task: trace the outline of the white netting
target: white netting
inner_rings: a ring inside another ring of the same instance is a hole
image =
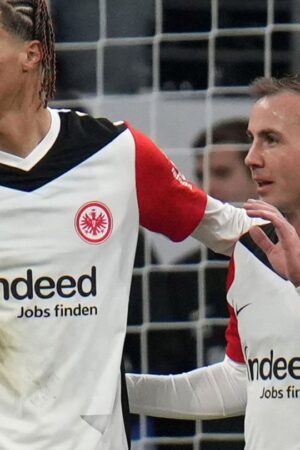
[[[208,156],[211,150],[213,124],[220,119],[247,116],[251,102],[247,94],[247,86],[254,77],[295,73],[299,70],[298,45],[300,29],[300,2],[296,0],[181,0],[50,0],[56,27],[58,59],[58,94],[54,105],[88,109],[92,114],[106,116],[113,120],[125,119],[154,139],[167,153],[187,176],[195,182],[192,142],[200,130],[206,130],[206,147],[204,151],[204,186],[209,187]],[[170,244],[163,238],[146,233],[139,247],[139,259],[135,268],[126,347],[126,362],[129,370],[165,372],[185,370],[222,358],[224,351],[223,334],[227,319],[223,292],[219,293],[219,284],[224,285],[224,271],[228,261],[211,258],[203,247],[195,257],[182,261],[187,253],[198,250],[198,246],[190,238],[184,244]],[[200,450],[237,450],[243,448],[241,423],[236,421],[200,423],[169,421],[153,421],[142,418],[134,423],[133,434],[140,437],[132,446],[140,450]]]

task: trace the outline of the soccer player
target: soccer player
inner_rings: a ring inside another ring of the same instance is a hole
[[[127,416],[125,383],[121,368],[122,352],[125,334],[129,290],[139,224],[179,241],[192,234],[217,250],[230,254],[234,240],[252,224],[244,211],[213,200],[186,180],[167,157],[145,136],[124,122],[116,123],[65,110],[53,110],[47,106],[55,91],[55,59],[53,30],[45,0],[0,0],[0,203],[1,207],[0,238],[1,257],[0,264],[0,448],[12,450],[127,450],[130,446],[125,424]]]
[[[257,79],[252,86],[253,92],[259,96],[251,111],[248,130],[252,143],[246,159],[246,164],[251,170],[261,200],[249,201],[244,205],[250,216],[260,216],[270,223],[251,228],[236,244],[229,271],[227,296],[230,313],[230,318],[226,334],[227,342],[226,356],[223,362],[175,376],[128,376],[128,383],[132,411],[166,417],[207,419],[217,417],[245,414],[245,438],[247,450],[295,450],[299,448],[300,436],[299,418],[300,404],[300,197],[300,76],[277,79]]]

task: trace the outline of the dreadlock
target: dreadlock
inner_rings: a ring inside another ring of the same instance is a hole
[[[1,24],[8,30],[23,40],[40,40],[43,52],[42,67],[42,78],[41,89],[39,95],[44,107],[46,107],[50,99],[54,97],[55,91],[56,67],[55,48],[55,37],[52,23],[45,0],[0,0]]]

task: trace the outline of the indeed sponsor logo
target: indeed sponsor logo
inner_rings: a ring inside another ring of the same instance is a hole
[[[25,276],[16,278],[11,281],[5,278],[0,278],[0,297],[7,301],[11,299],[20,300],[31,300],[35,296],[41,299],[50,299],[56,296],[63,298],[71,298],[77,295],[83,297],[96,296],[96,267],[92,265],[90,274],[83,274],[76,278],[69,275],[63,275],[55,279],[49,276],[44,276],[35,278],[32,269],[28,269]]]
[[[269,355],[265,357],[261,358],[247,358],[247,348],[246,346],[245,351],[247,365],[248,377],[250,381],[257,380],[270,380],[274,379],[281,380],[285,379],[286,377],[290,377],[294,379],[300,379],[300,356],[296,356],[288,359],[282,356],[278,357],[274,357],[274,351],[275,350],[271,349]]]

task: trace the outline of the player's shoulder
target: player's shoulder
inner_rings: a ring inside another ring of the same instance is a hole
[[[124,121],[114,122],[104,117],[94,117],[86,113],[81,112],[68,109],[59,109],[57,111],[59,115],[61,123],[61,130],[76,139],[82,140],[82,138],[90,140],[97,140],[100,138],[107,140],[112,140],[122,133],[127,130],[128,126]]]
[[[257,224],[256,226],[259,226],[273,243],[274,243],[278,242],[278,238],[274,227],[272,223],[265,223],[261,224]],[[258,252],[259,248],[255,243],[251,237],[249,231],[243,235],[240,239],[240,241],[247,249],[253,253],[254,253]]]
[[[249,232],[248,232],[242,236],[239,242],[250,252],[266,266],[273,270],[273,269],[269,261],[267,255],[263,251],[253,240]],[[278,243],[278,237],[276,233],[275,229],[272,223],[263,223],[265,224],[258,225],[264,232],[273,243]]]

